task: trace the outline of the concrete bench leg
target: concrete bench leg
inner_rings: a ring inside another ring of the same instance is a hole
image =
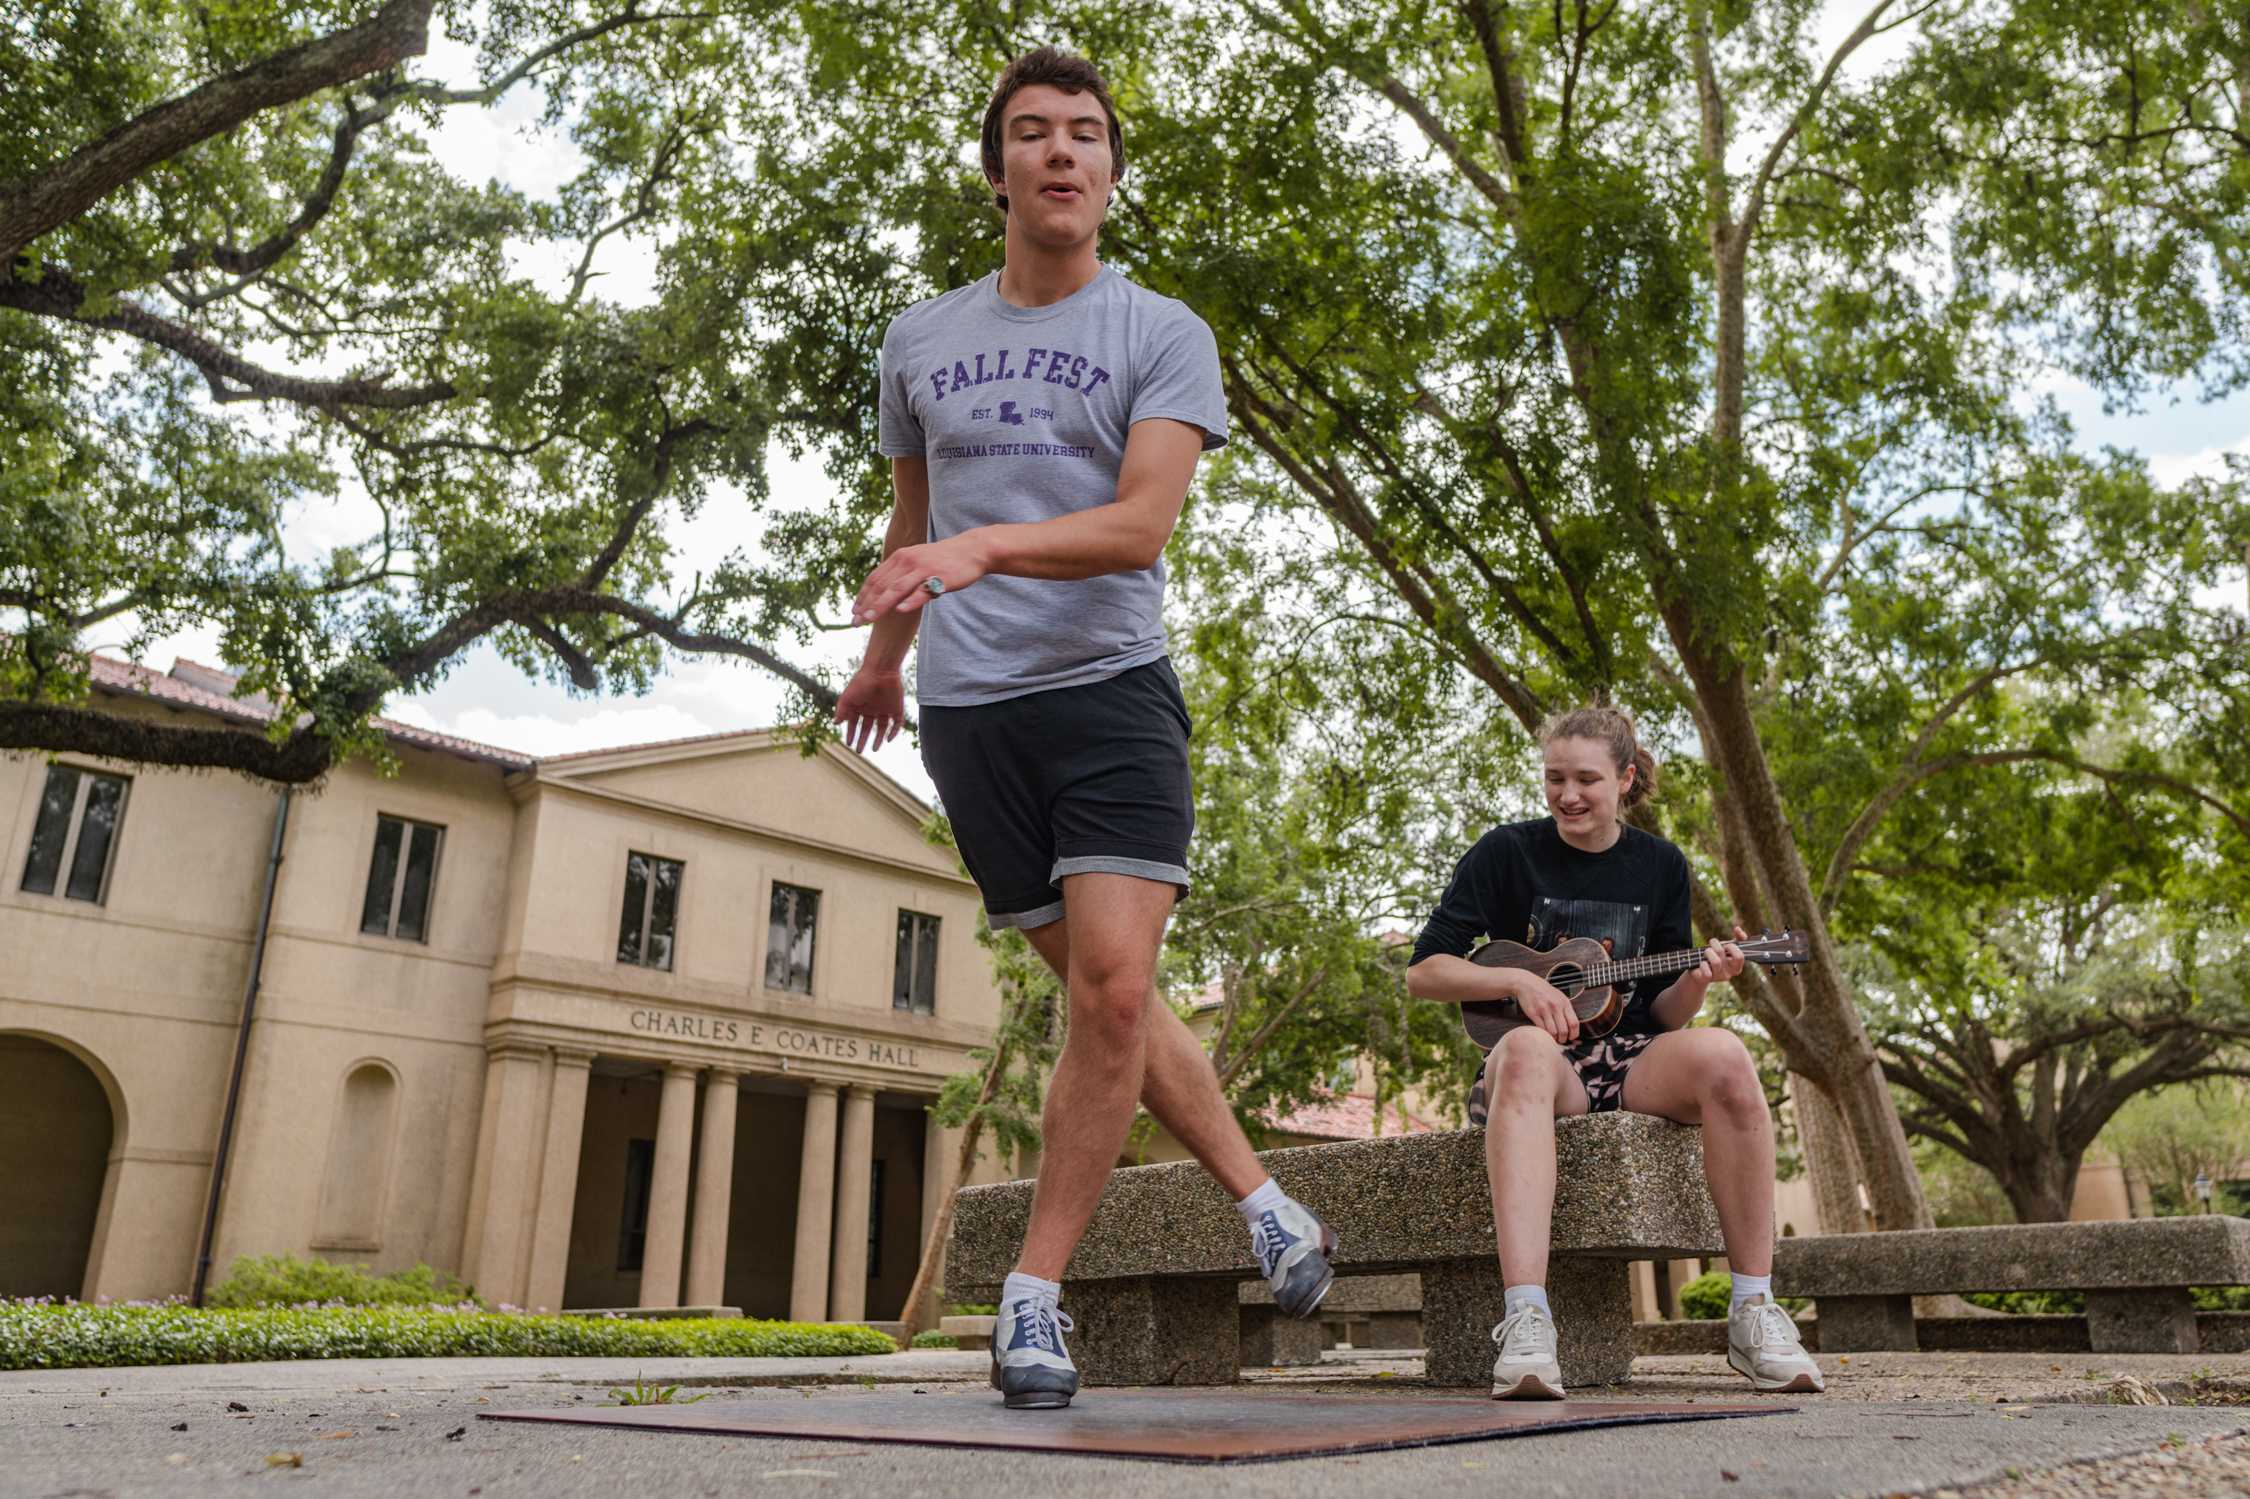
[[[1547,1290],[1555,1316],[1563,1381],[1568,1388],[1624,1383],[1630,1380],[1634,1339],[1628,1262],[1585,1256],[1562,1256],[1551,1261]],[[1488,1257],[1423,1269],[1423,1320],[1429,1381],[1440,1386],[1489,1386],[1497,1351],[1489,1335],[1504,1315],[1503,1286],[1497,1264]]]
[[[1918,1343],[1911,1296],[1823,1296],[1816,1298],[1819,1349],[1824,1353],[1863,1351],[1918,1351]]]
[[[1236,1383],[1240,1368],[1237,1288],[1232,1280],[1142,1277],[1066,1283],[1062,1305],[1077,1325],[1066,1341],[1086,1385],[1200,1385]]]
[[[1320,1363],[1325,1341],[1325,1327],[1319,1320],[1303,1321],[1283,1314],[1277,1306],[1252,1304],[1240,1307],[1240,1358],[1244,1367],[1309,1366]]]
[[[2092,1351],[2099,1353],[2200,1353],[2201,1343],[2193,1301],[2185,1288],[2087,1292],[2087,1326]]]
[[[1423,1347],[1422,1317],[1418,1311],[1374,1312],[1369,1315],[1369,1329],[1364,1347],[1375,1350],[1409,1350]]]

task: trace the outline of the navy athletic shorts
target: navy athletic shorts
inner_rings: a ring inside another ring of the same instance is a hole
[[[1186,857],[1194,822],[1187,747],[1192,724],[1170,660],[1161,658],[1101,681],[965,707],[924,706],[919,712],[922,755],[967,866],[983,896],[989,923],[996,928],[1041,926],[1063,917],[1062,880],[1069,875],[1107,871],[1187,887]]]

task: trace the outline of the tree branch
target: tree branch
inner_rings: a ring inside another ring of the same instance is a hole
[[[0,266],[8,265],[35,239],[79,216],[104,196],[154,166],[203,141],[225,133],[253,115],[394,66],[426,51],[428,23],[435,0],[388,0],[376,14],[359,25],[319,37],[260,60],[147,110],[66,158],[0,190]]]
[[[226,288],[182,298],[183,304],[196,309],[238,291],[281,260],[296,243],[329,212],[346,173],[360,133],[389,113],[387,108],[378,115],[362,115],[347,97],[344,102],[344,114],[334,133],[330,158],[315,186],[291,222],[247,251],[214,244],[184,246],[175,252],[169,271],[177,276],[209,265],[238,278]]]
[[[120,333],[163,348],[188,360],[204,375],[215,401],[223,403],[274,399],[326,411],[345,406],[396,410],[432,404],[452,398],[458,392],[450,382],[441,380],[401,388],[376,378],[314,379],[267,370],[179,322],[158,315],[124,298],[115,299],[113,311],[92,315],[83,310],[88,294],[82,283],[59,267],[45,266],[38,281],[0,280],[0,306]]]

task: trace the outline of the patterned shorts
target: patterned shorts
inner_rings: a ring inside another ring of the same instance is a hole
[[[1617,1034],[1581,1040],[1561,1048],[1563,1057],[1573,1066],[1588,1096],[1591,1113],[1620,1110],[1626,1074],[1634,1060],[1661,1032],[1633,1034]],[[1490,1062],[1489,1056],[1472,1090],[1469,1100],[1468,1116],[1471,1127],[1483,1128],[1488,1120],[1487,1084]]]

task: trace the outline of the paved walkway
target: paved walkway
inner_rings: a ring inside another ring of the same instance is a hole
[[[0,1496],[239,1495],[258,1485],[315,1482],[324,1496],[420,1494],[616,1499],[624,1492],[687,1496],[756,1491],[889,1499],[988,1498],[998,1482],[1022,1496],[1221,1496],[1358,1499],[1372,1488],[1421,1496],[1734,1499],[1953,1491],[1979,1499],[2241,1494],[2250,1459],[2250,1387],[2250,1356],[2190,1358],[1938,1354],[1831,1357],[1829,1395],[1788,1398],[1793,1413],[1751,1420],[1589,1431],[1310,1461],[1212,1468],[973,1451],[855,1446],[818,1439],[822,1409],[877,1388],[920,1390],[933,1400],[989,1401],[980,1354],[921,1353],[846,1360],[389,1360],[0,1374]],[[637,1373],[653,1383],[691,1377],[715,1399],[785,1402],[805,1420],[802,1439],[772,1440],[478,1422],[478,1411],[598,1404]],[[1418,1360],[1362,1357],[1264,1376],[1211,1399],[1252,1401],[1299,1388],[1421,1393]],[[1682,1401],[1755,1399],[1718,1358],[1642,1359],[1629,1398]],[[2110,1404],[2164,1397],[2199,1404]]]

